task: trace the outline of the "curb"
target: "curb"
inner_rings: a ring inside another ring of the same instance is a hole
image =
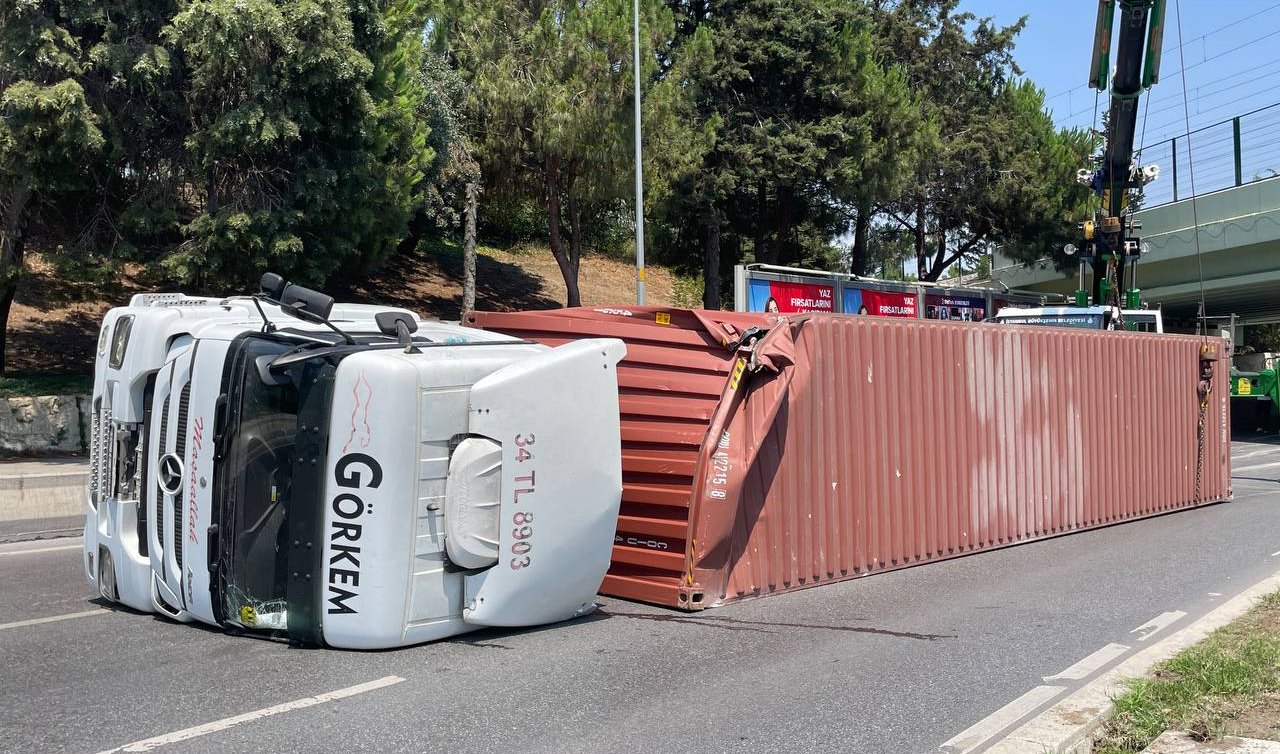
[[[85,491],[89,478],[88,462],[76,461],[63,461],[50,463],[26,462],[11,464],[0,464],[0,522],[84,515]]]
[[[1025,754],[1029,752],[1043,752],[1057,754],[1088,754],[1092,750],[1093,736],[1113,711],[1113,699],[1128,689],[1124,680],[1146,675],[1153,666],[1172,657],[1248,611],[1261,597],[1280,589],[1280,571],[1254,584],[1183,629],[1138,652],[1021,726],[986,750],[987,754]]]

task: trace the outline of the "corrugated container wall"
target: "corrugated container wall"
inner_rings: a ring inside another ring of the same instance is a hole
[[[828,582],[1229,499],[1228,365],[1224,358],[1211,362],[1212,390],[1201,406],[1201,346],[1221,357],[1222,341],[1184,336],[826,315],[765,315],[634,307],[472,315],[468,324],[554,344],[582,337],[619,337],[629,348],[619,370],[624,492],[611,569],[600,590],[606,594],[694,610],[728,601]]]

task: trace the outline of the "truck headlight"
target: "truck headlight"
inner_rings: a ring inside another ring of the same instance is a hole
[[[133,321],[133,315],[125,315],[116,320],[111,340],[111,344],[109,364],[111,368],[116,369],[121,368],[126,351]]]

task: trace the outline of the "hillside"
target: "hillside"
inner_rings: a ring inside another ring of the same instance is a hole
[[[28,272],[11,311],[8,332],[8,371],[10,375],[63,375],[90,374],[100,319],[109,307],[124,304],[133,293],[174,288],[149,281],[137,267],[129,266],[121,279],[104,284],[67,282],[40,255],[29,255]],[[461,300],[462,258],[460,247],[444,244],[428,251],[397,258],[363,284],[346,291],[334,291],[341,300],[400,305],[430,317],[458,320]],[[477,249],[477,309],[504,311],[563,307],[566,292],[558,267],[546,248],[502,249],[488,246]],[[634,304],[634,266],[624,261],[600,255],[584,256],[579,274],[583,305]],[[677,295],[678,280],[668,269],[649,267],[646,302],[658,305],[689,305],[696,302]]]
[[[461,248],[453,245],[440,245],[428,251],[397,257],[365,284],[358,286],[342,297],[349,300],[396,304],[441,319],[458,319],[460,313],[463,266]],[[545,247],[518,247],[507,249],[481,245],[477,250],[477,309],[495,311],[557,308],[565,305],[566,295],[562,277],[554,258]],[[579,274],[580,295],[584,306],[635,304],[635,269],[633,263],[602,255],[583,255]],[[647,272],[646,303],[654,305],[677,305],[677,296],[678,278],[665,268],[648,267]],[[694,305],[694,301],[683,301],[680,305]]]

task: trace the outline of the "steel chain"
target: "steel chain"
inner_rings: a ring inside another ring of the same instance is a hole
[[[1197,430],[1197,452],[1195,482],[1195,502],[1199,502],[1201,495],[1202,475],[1204,455],[1204,435],[1206,414],[1208,403],[1208,393],[1206,393],[1200,402],[1198,425]]]

